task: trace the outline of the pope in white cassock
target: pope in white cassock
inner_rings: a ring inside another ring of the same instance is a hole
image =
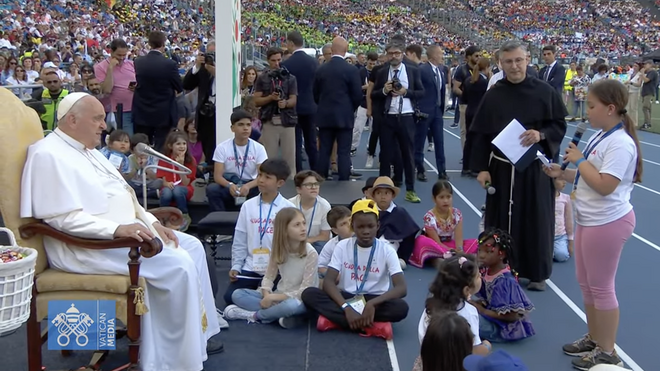
[[[160,237],[164,244],[163,251],[154,257],[141,260],[140,275],[146,279],[145,302],[149,311],[142,316],[142,332],[140,352],[140,364],[143,371],[201,371],[208,354],[221,352],[222,344],[208,339],[220,332],[204,248],[197,238],[163,227],[154,216],[143,209],[120,173],[95,147],[99,145],[102,131],[106,128],[104,107],[96,98],[84,93],[73,93],[64,98],[58,108],[58,128],[51,134],[29,147],[22,180],[21,217],[34,217],[61,231],[83,238],[108,239],[123,237],[130,237],[140,240]],[[51,267],[68,272],[87,274],[128,274],[128,249],[92,250],[70,246],[50,238],[43,238]],[[207,328],[203,331],[202,318],[206,317]]]

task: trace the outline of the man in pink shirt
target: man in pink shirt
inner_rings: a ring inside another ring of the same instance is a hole
[[[134,134],[132,116],[132,104],[136,81],[134,63],[126,58],[128,54],[129,50],[127,43],[121,39],[115,39],[110,43],[111,57],[95,65],[94,69],[96,77],[101,81],[102,92],[105,96],[101,101],[104,105],[107,114],[116,113],[118,104],[123,104],[123,109],[121,119],[122,125],[122,129],[131,135]],[[115,116],[115,119],[118,123],[120,118]]]

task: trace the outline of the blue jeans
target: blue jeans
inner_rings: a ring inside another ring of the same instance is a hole
[[[276,321],[280,318],[290,317],[303,314],[306,312],[306,308],[300,299],[294,299],[290,298],[272,306],[272,307],[266,309],[262,309],[260,303],[263,297],[260,291],[247,289],[240,289],[233,292],[232,297],[234,304],[246,310],[257,312],[256,317],[261,323],[268,323]]]
[[[554,241],[553,257],[555,261],[559,262],[563,262],[567,261],[570,257],[568,246],[568,239],[566,234],[561,236],[555,236]]]
[[[579,118],[580,116],[584,122],[587,118],[586,115],[586,101],[574,101],[573,110],[573,116],[574,118],[578,117],[578,109],[580,112]]]
[[[501,337],[500,333],[501,329],[496,323],[492,322],[480,315],[479,318],[479,335],[482,341],[487,340],[492,343],[499,343],[506,341]]]
[[[187,200],[188,188],[183,186],[176,186],[172,189],[165,187],[161,189],[160,194],[160,206],[163,207],[170,206],[174,200],[177,208],[184,214],[188,214]]]

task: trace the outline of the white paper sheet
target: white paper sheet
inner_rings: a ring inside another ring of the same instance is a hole
[[[537,158],[545,165],[543,166],[549,167],[551,164],[549,160],[546,157],[541,151],[537,151]]]
[[[527,152],[531,146],[522,146],[520,136],[527,130],[514,118],[497,136],[492,142],[507,158],[511,163],[516,164],[523,156]]]

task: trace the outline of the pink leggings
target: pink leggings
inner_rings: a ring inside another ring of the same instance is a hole
[[[615,291],[615,278],[620,258],[624,244],[633,232],[636,224],[635,213],[631,210],[628,214],[617,220],[604,225],[596,226],[585,226],[577,225],[575,237],[575,259],[577,280],[582,292],[585,305],[593,305],[598,310],[612,310],[618,308],[618,303]]]

